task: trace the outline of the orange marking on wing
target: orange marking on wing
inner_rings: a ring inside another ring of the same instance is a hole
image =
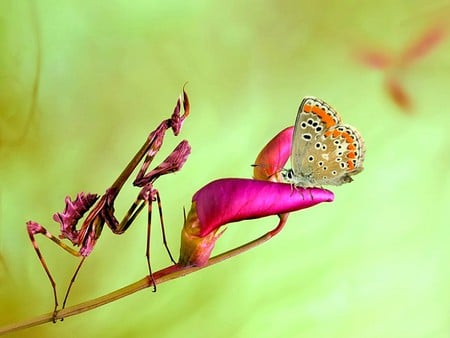
[[[336,124],[332,116],[328,115],[325,110],[324,110],[317,106],[314,106],[307,104],[303,106],[303,111],[307,113],[311,113],[311,112],[315,114],[320,118],[322,122],[324,122],[327,128],[329,128],[335,125]]]
[[[347,162],[348,168],[349,169],[351,170],[354,169],[354,165],[352,160],[348,160]]]
[[[356,156],[354,152],[349,152],[347,156],[349,158],[355,158]]]
[[[336,138],[341,135],[341,132],[337,130],[334,130],[333,133],[333,137]]]
[[[305,104],[303,108],[304,112],[309,113],[312,111],[312,105],[308,104]]]
[[[352,143],[354,139],[353,138],[351,135],[345,132],[343,132],[342,135],[343,139],[344,137],[347,143]]]
[[[347,146],[347,150],[356,150],[356,147],[352,144],[350,144]]]

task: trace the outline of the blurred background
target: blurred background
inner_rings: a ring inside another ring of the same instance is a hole
[[[100,2],[0,1],[0,272],[1,326],[52,311],[53,301],[50,285],[27,236],[25,221],[33,219],[58,236],[60,226],[52,220],[52,214],[64,209],[64,198],[82,191],[102,193],[115,179],[154,128],[171,113],[184,82],[191,101],[191,114],[178,138],[168,133],[155,165],[164,159],[181,139],[189,139],[193,152],[181,172],[161,178],[156,185],[162,196],[167,235],[173,252],[177,254],[184,207],[189,208],[192,195],[209,181],[224,177],[251,177],[253,160],[266,142],[280,130],[293,124],[302,96],[313,95],[324,99],[340,112],[345,122],[357,127],[366,140],[365,170],[351,184],[333,188],[336,201],[292,214],[283,232],[266,244],[233,259],[159,286],[156,294],[147,289],[113,303],[55,324],[46,324],[9,335],[16,337],[353,337],[450,337],[450,256],[448,210],[450,202],[449,148],[450,98],[450,42],[447,35],[450,1],[248,1],[244,2],[200,1],[107,1]],[[69,306],[99,296],[142,278],[147,272],[145,260],[146,218],[143,214],[123,236],[115,236],[107,227],[81,271],[69,299]],[[42,236],[37,239],[57,282],[61,299],[78,261]],[[278,220],[274,217],[230,225],[216,247],[215,254],[243,243],[274,227]],[[152,241],[153,270],[169,265],[155,217]],[[116,204],[118,218],[125,213],[139,191],[129,183]]]

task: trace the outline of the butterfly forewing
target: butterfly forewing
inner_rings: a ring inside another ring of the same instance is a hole
[[[312,97],[305,97],[302,102],[298,111],[294,129],[294,134],[293,138],[291,164],[295,175],[305,174],[310,173],[313,169],[311,163],[311,158],[309,154],[314,147],[317,139],[321,139],[327,130],[340,122],[340,117],[338,113],[333,110],[330,106],[318,98]]]

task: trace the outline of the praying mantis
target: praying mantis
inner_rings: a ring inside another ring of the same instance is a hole
[[[148,170],[149,166],[162,145],[165,133],[168,129],[172,129],[174,136],[178,135],[185,119],[189,115],[190,109],[189,99],[184,87],[170,118],[162,121],[156,129],[150,133],[146,141],[112,185],[101,195],[80,192],[73,201],[66,196],[66,207],[63,213],[54,213],[53,219],[60,224],[61,232],[58,237],[53,235],[37,222],[29,221],[26,224],[30,240],[51,284],[54,299],[53,320],[55,322],[58,306],[58,300],[55,281],[36,241],[36,235],[41,234],[69,253],[81,259],[70,281],[63,301],[62,310],[65,306],[71,289],[78,273],[85,260],[89,256],[102,232],[105,223],[114,234],[123,234],[132,224],[136,217],[147,204],[148,209],[146,255],[146,259],[150,277],[153,283],[153,291],[156,291],[156,284],[153,278],[150,261],[150,239],[152,206],[153,202],[157,202],[162,231],[163,243],[172,262],[176,265],[168,246],[165,233],[160,194],[153,184],[161,176],[178,171],[182,168],[188,157],[191,149],[189,143],[185,140],[181,141],[163,162],[152,170]],[[141,188],[136,199],[122,220],[118,221],[114,214],[114,202],[123,186],[143,158],[144,160],[133,183],[134,186]],[[77,224],[87,212],[87,214],[78,230]],[[71,245],[65,244],[64,239],[70,240]]]

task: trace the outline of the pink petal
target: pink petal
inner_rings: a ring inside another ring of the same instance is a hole
[[[280,215],[280,221],[277,228],[268,233],[272,237],[281,230],[287,219],[287,213],[309,207],[322,202],[332,201],[334,197],[333,193],[327,190],[316,188],[305,189],[301,188],[294,188],[288,184],[246,179],[229,178],[213,181],[202,188],[194,195],[191,208],[187,216],[181,235],[180,255],[178,264],[182,266],[202,266],[206,265],[217,240],[222,235],[223,231],[221,227],[227,223],[273,215]]]
[[[291,154],[292,140],[294,127],[292,126],[286,128],[280,132],[273,138],[271,139],[258,155],[255,161],[254,168],[253,177],[258,180],[267,180],[277,182],[282,182],[281,174],[279,174],[285,165]]]
[[[304,188],[295,188],[290,184],[235,178],[215,180],[202,188],[193,196],[193,200],[196,204],[197,213],[200,226],[199,236],[205,236],[225,224],[239,221],[286,213],[310,207],[323,202],[332,202],[334,198],[333,192],[327,190],[316,188],[302,189]]]

